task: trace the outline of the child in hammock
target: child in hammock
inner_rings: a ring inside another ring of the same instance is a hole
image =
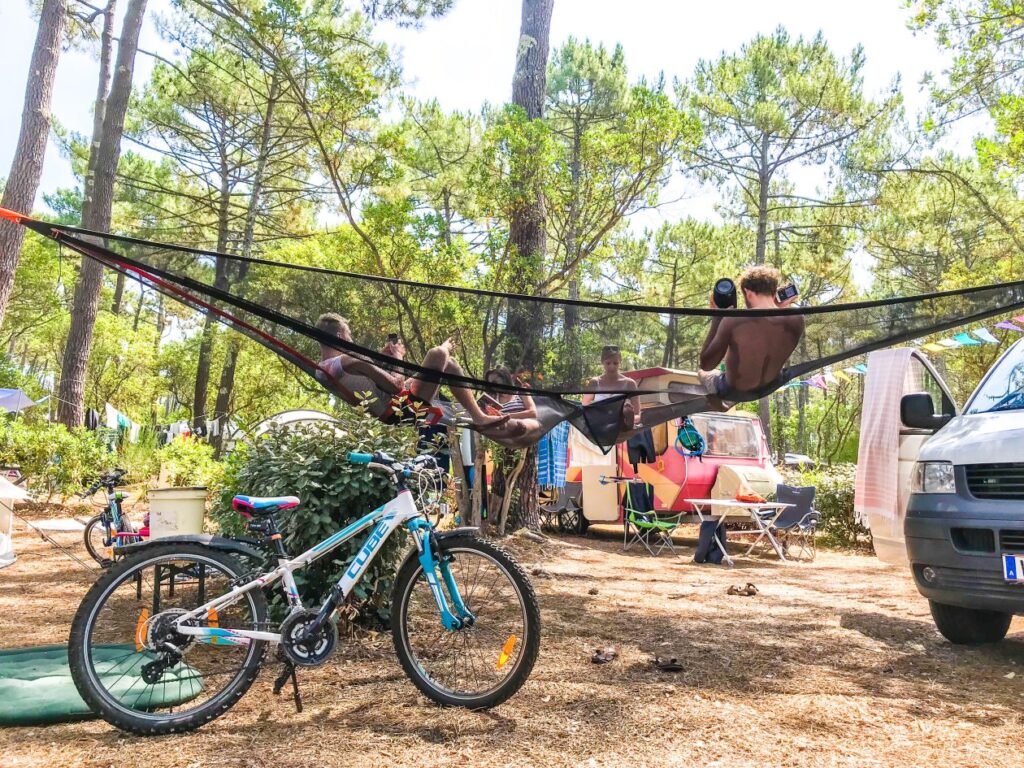
[[[439,388],[440,383],[411,377],[407,379],[402,373],[388,371],[367,361],[340,351],[328,345],[320,344],[320,369],[352,393],[369,393],[366,405],[373,416],[387,423],[397,423],[416,419],[416,411],[429,405]],[[451,386],[452,393],[468,412],[475,427],[486,434],[514,436],[526,431],[524,426],[506,414],[490,415],[485,413],[475,401],[471,391],[462,387]],[[452,355],[453,340],[449,339],[428,351],[421,366],[446,374],[463,375],[462,369]],[[316,325],[317,329],[352,344],[352,336],[347,320],[336,313],[325,313],[318,318]],[[399,361],[404,360],[405,348],[401,340],[389,340],[380,352]]]

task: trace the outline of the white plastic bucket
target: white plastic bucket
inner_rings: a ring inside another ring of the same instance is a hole
[[[203,526],[206,508],[207,487],[174,488],[154,489],[148,492],[150,515],[150,539],[174,535],[203,533]]]

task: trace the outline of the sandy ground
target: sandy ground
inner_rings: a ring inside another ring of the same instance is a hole
[[[274,668],[266,670],[243,700],[230,713],[194,734],[148,739],[126,736],[99,720],[40,728],[0,730],[0,766],[462,766],[760,766],[764,765],[921,766],[999,766],[1019,763],[1024,699],[1024,622],[1017,620],[1003,644],[979,649],[952,647],[933,629],[927,607],[904,572],[863,555],[823,552],[814,564],[786,567],[769,558],[743,558],[734,570],[691,564],[692,541],[682,543],[679,557],[621,553],[621,540],[593,537],[559,539],[542,546],[521,539],[511,542],[521,561],[532,571],[542,606],[544,636],[539,660],[530,681],[508,702],[486,714],[436,708],[420,696],[401,673],[386,635],[346,644],[327,665],[300,675],[306,710],[297,715],[289,698],[270,695]],[[9,647],[66,641],[71,615],[93,576],[17,523],[18,562],[0,572],[0,646]],[[621,658],[605,666],[590,663],[592,650],[611,644],[621,647]],[[677,656],[686,668],[675,674],[658,671],[650,662],[655,655]],[[750,581],[761,590],[755,597],[726,596],[728,585]],[[60,540],[85,555],[74,534],[57,534]]]

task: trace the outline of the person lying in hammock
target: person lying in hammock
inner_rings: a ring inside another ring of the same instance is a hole
[[[508,415],[523,423],[524,427],[529,431],[540,427],[537,417],[537,409],[532,397],[524,394],[515,394],[501,391],[497,392],[488,392],[487,397],[493,401],[493,407],[497,412]],[[512,374],[509,368],[502,366],[498,366],[487,371],[484,378],[488,383],[520,387],[527,387],[526,383],[518,376]]]
[[[781,383],[785,365],[805,332],[804,316],[795,313],[790,316],[714,317],[700,355],[699,377],[711,408],[724,411],[736,404],[726,399],[732,393],[757,393],[776,383]],[[765,266],[755,266],[744,271],[738,282],[748,309],[777,309],[791,306],[799,298],[795,295],[781,303],[778,299],[779,270]],[[715,370],[724,357],[725,371]],[[717,308],[712,294],[711,308]]]
[[[398,423],[417,420],[423,410],[428,408],[439,387],[439,383],[415,378],[407,378],[401,373],[388,371],[368,362],[321,343],[319,368],[350,392],[369,395],[364,403],[372,415],[386,423]],[[525,431],[525,427],[507,414],[489,415],[482,410],[475,400],[471,391],[461,387],[451,386],[452,393],[467,411],[475,428],[485,434],[514,436]],[[422,367],[454,375],[463,375],[462,369],[452,355],[454,340],[448,339],[442,344],[429,350],[423,360]],[[325,313],[315,322],[318,329],[347,342],[353,341],[347,320],[336,313]],[[401,340],[389,340],[381,352],[400,361],[404,359],[405,347]],[[362,400],[350,404],[360,405]]]

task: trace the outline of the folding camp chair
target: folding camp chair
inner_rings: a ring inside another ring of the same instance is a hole
[[[564,487],[558,490],[558,494],[553,502],[539,505],[541,525],[551,530],[557,529],[561,532],[578,532],[581,527],[580,521],[583,517],[580,501],[582,482],[567,482]]]
[[[816,554],[816,527],[821,515],[813,507],[817,489],[813,486],[797,487],[779,484],[776,490],[776,502],[794,505],[785,509],[769,526],[769,531],[780,543],[788,558],[791,541],[799,545],[798,559],[807,555],[807,560],[814,561]]]
[[[637,478],[616,478],[603,478],[601,482],[612,482],[625,485],[623,522],[624,528],[623,549],[628,552],[635,544],[640,544],[653,556],[657,556],[666,548],[675,554],[671,533],[681,524],[682,513],[672,517],[660,518],[654,511],[647,484]]]

